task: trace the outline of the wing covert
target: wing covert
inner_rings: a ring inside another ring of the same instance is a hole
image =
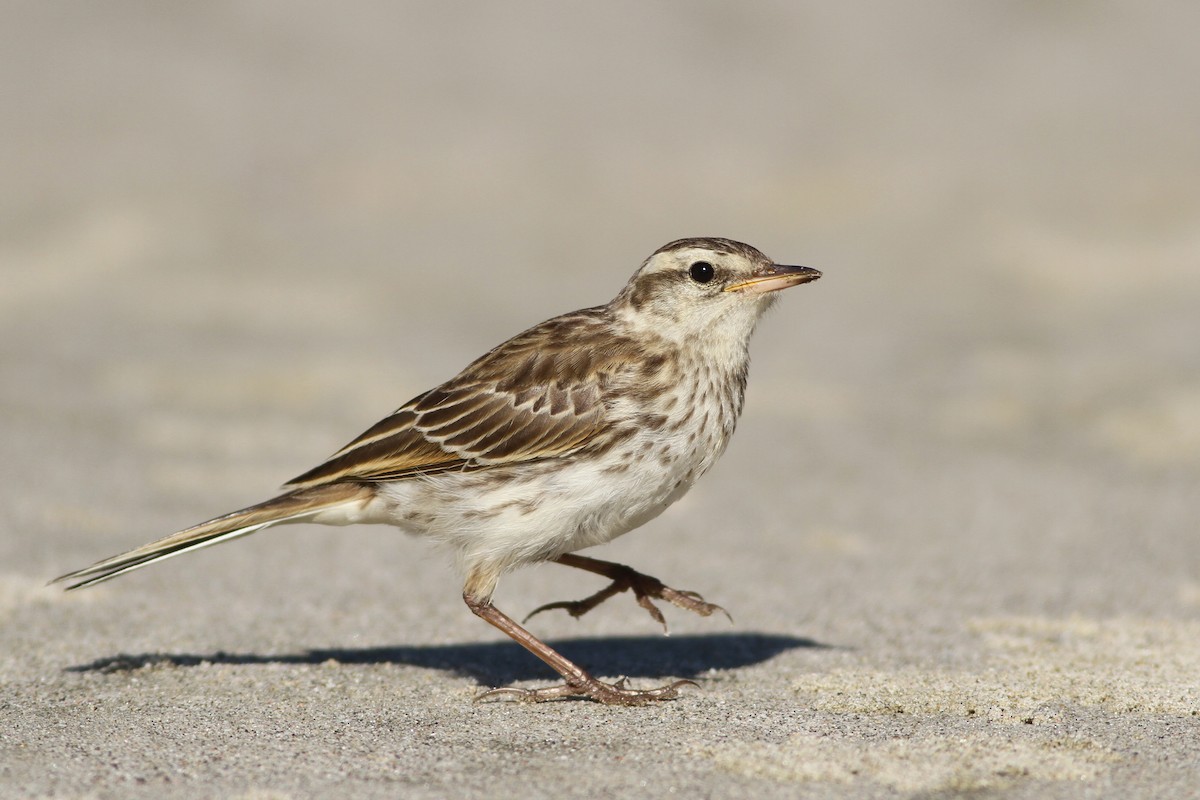
[[[417,397],[375,425],[317,467],[289,482],[287,488],[307,487],[340,480],[383,481],[455,470],[477,470],[501,465],[559,457],[587,446],[607,431],[605,393],[616,375],[625,373],[637,362],[638,350],[628,339],[615,336],[604,318],[607,309],[599,307],[556,318],[531,329],[490,351],[448,382]]]

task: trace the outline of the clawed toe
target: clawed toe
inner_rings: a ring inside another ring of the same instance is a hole
[[[682,679],[668,685],[652,689],[641,690],[627,688],[627,680],[623,677],[612,684],[593,679],[589,679],[548,687],[529,689],[510,687],[492,689],[478,695],[474,702],[484,702],[506,699],[521,702],[541,702],[571,698],[582,698],[608,705],[638,706],[658,701],[677,699],[679,688],[687,685],[699,686],[694,680]]]
[[[665,633],[669,632],[663,614],[653,601],[658,600],[670,602],[674,605],[702,616],[709,616],[720,610],[732,623],[732,618],[723,607],[707,602],[698,592],[672,589],[654,577],[638,572],[627,566],[572,554],[566,554],[555,558],[558,563],[604,576],[612,581],[610,585],[588,597],[577,601],[563,601],[546,604],[535,609],[525,617],[525,621],[544,611],[559,609],[567,611],[572,617],[579,618],[610,598],[627,590],[632,591],[638,604],[657,622],[662,625]]]
[[[598,680],[522,627],[494,606],[489,599],[482,599],[464,591],[464,600],[472,612],[508,635],[561,675],[565,681],[563,685],[534,689],[508,687],[489,690],[477,696],[476,701],[507,699],[530,702],[539,702],[574,697],[587,698],[602,704],[635,706],[663,700],[674,700],[684,685],[699,685],[687,678],[655,689],[639,690],[629,688],[624,677],[611,684]]]
[[[733,618],[726,609],[716,604],[706,602],[700,594],[694,591],[676,590],[664,586],[660,597],[679,607],[706,617],[718,612],[722,613],[732,624]]]
[[[571,617],[578,618],[590,611],[595,605],[587,605],[586,601],[560,601],[545,604],[536,608],[527,614],[522,620],[522,624],[526,623],[529,619],[543,612],[553,610],[561,609],[566,611]]]
[[[628,568],[621,568],[628,571],[617,576],[609,586],[586,598],[576,601],[560,601],[542,605],[530,612],[521,622],[526,622],[535,615],[552,610],[564,610],[574,618],[578,618],[589,612],[606,600],[626,590],[632,591],[638,604],[657,622],[663,627],[664,633],[670,633],[665,618],[653,600],[661,600],[705,617],[719,611],[732,622],[732,617],[722,606],[707,602],[697,591],[677,590],[667,586],[657,579],[634,571]]]

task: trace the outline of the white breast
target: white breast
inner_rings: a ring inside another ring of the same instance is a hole
[[[640,428],[598,458],[572,457],[464,473],[450,472],[381,485],[376,511],[379,520],[448,545],[467,572],[480,567],[500,572],[609,541],[649,521],[681,497],[724,451],[741,408],[741,381],[733,381],[710,366],[683,370],[692,380],[670,387],[675,402],[663,402],[665,422]],[[616,408],[613,417],[630,421],[645,418],[645,408]]]

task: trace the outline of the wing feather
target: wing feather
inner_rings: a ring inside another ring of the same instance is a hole
[[[484,394],[474,393],[464,390],[452,393],[438,393],[445,398],[436,404],[425,402],[414,405],[414,411],[420,415],[423,427],[432,430],[452,426],[466,418],[468,419],[464,424],[471,424],[470,419],[478,419],[478,414],[489,406],[489,398]]]
[[[632,369],[639,351],[629,340],[612,334],[601,307],[550,320],[495,348],[445,384],[415,398],[351,442],[320,465],[286,484],[287,488],[303,488],[342,480],[383,481],[455,470],[474,470],[570,455],[603,437],[608,429],[605,391],[615,376]]]
[[[481,453],[485,452],[478,446],[478,442],[489,434],[505,426],[511,426],[514,418],[518,418],[526,413],[515,407],[506,398],[496,397],[491,405],[477,415],[467,424],[463,424],[447,434],[444,430],[438,431],[438,437],[444,437],[441,444],[450,449]]]

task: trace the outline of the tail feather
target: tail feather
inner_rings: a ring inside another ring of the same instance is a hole
[[[364,504],[374,494],[363,484],[338,483],[290,492],[267,501],[207,521],[121,554],[98,562],[88,567],[59,576],[50,582],[79,581],[66,587],[67,591],[94,585],[161,560],[244,536],[266,527],[283,523],[304,521],[322,512],[344,504]]]

